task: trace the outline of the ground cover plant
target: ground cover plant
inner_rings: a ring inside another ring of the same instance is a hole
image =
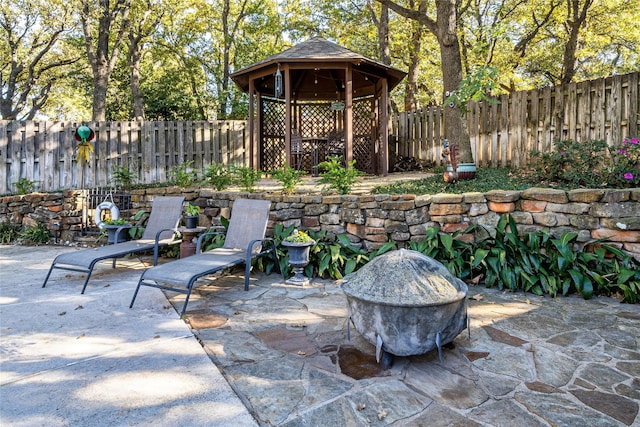
[[[509,215],[502,215],[498,223],[494,237],[481,226],[474,225],[451,234],[440,232],[439,227],[428,227],[424,241],[408,243],[408,248],[422,253],[441,262],[451,273],[472,285],[482,285],[515,292],[523,292],[554,297],[561,295],[578,294],[587,300],[596,295],[616,296],[628,303],[640,303],[640,263],[603,239],[583,244],[577,243],[577,234],[570,232],[555,237],[544,230],[519,234],[515,220]],[[309,265],[305,268],[305,276],[340,279],[356,271],[372,259],[390,250],[398,249],[398,245],[390,240],[376,251],[368,252],[350,242],[346,234],[332,236],[324,231],[305,230],[316,243],[311,249]],[[281,243],[294,229],[293,225],[287,227],[277,224],[274,229],[274,239],[277,246],[280,270],[287,276],[291,274],[286,248]],[[274,260],[265,257],[255,263],[258,269],[270,273],[274,268]],[[470,243],[458,237],[464,234],[473,234],[478,238]]]

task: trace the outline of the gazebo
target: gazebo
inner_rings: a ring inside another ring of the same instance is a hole
[[[332,152],[329,145],[337,141],[346,162],[356,159],[355,166],[366,173],[384,175],[388,174],[388,93],[406,76],[404,72],[371,59],[319,37],[314,37],[291,48],[235,72],[230,76],[242,90],[249,93],[250,166],[262,170],[271,170],[294,164],[294,158],[298,157],[297,165],[309,171]]]

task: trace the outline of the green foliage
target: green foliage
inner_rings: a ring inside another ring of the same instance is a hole
[[[329,159],[322,162],[318,165],[319,168],[324,170],[324,172],[320,173],[320,183],[325,184],[331,189],[336,191],[340,194],[348,194],[355,183],[357,182],[357,178],[365,174],[364,173],[355,168],[355,159],[349,162],[346,168],[342,165],[342,161],[340,156],[335,157],[329,157]]]
[[[127,225],[131,224],[126,220],[122,218],[117,218],[119,219],[109,219],[105,221],[104,222],[105,225]]]
[[[444,182],[442,174],[444,168],[434,170],[435,174],[426,178],[382,186],[377,186],[371,191],[376,194],[433,194],[442,193],[459,194],[467,192],[485,192],[496,189],[509,190],[524,190],[532,185],[523,180],[518,171],[506,168],[478,168],[476,176],[473,180],[465,180],[454,183],[448,183]]]
[[[285,242],[296,243],[306,243],[313,242],[313,239],[305,232],[300,230],[294,229],[292,233],[284,239]]]
[[[471,279],[476,269],[471,268],[471,262],[473,251],[473,246],[460,239],[460,235],[474,233],[475,227],[471,226],[464,230],[459,230],[451,234],[445,233],[441,233],[439,227],[428,227],[424,240],[420,241],[413,241],[409,242],[409,248],[439,261],[455,276],[463,280]]]
[[[378,249],[369,253],[362,249],[357,247],[350,242],[346,234],[331,237],[324,231],[315,231],[309,230],[305,232],[316,242],[310,249],[310,261],[305,270],[305,274],[309,277],[318,277],[336,279],[340,279],[360,268],[376,256],[395,248],[395,242],[389,241]],[[284,239],[291,235],[294,229],[293,225],[285,227],[281,224],[277,224],[274,228],[274,239],[276,243],[281,271],[288,277],[292,272],[286,247],[281,244]]]
[[[131,219],[132,226],[129,230],[129,234],[132,240],[136,240],[141,238],[144,233],[146,223],[150,215],[147,211],[143,210],[139,210]]]
[[[190,170],[194,163],[195,162],[191,160],[183,163],[172,168],[170,172],[170,182],[174,185],[182,187],[188,187],[194,184],[198,179],[196,170]]]
[[[10,243],[14,241],[19,237],[20,231],[20,227],[9,222],[0,222],[0,244],[6,244]]]
[[[638,187],[640,184],[640,140],[637,137],[633,138],[625,138],[621,146],[616,148],[612,148],[612,159],[609,179],[614,185],[621,188]]]
[[[205,171],[204,175],[208,182],[218,191],[222,191],[228,188],[233,182],[233,176],[231,170],[223,164],[219,163],[215,163],[208,166]]]
[[[185,214],[188,216],[198,216],[200,212],[200,207],[189,202],[189,203],[185,211]]]
[[[475,102],[485,101],[491,104],[496,104],[500,102],[491,97],[491,92],[498,88],[498,69],[491,66],[482,66],[477,68],[474,72],[467,74],[462,80],[458,88],[446,98],[445,103],[458,107],[459,110],[464,113],[467,111],[467,103],[470,101],[477,101]]]
[[[529,177],[530,181],[539,184],[541,178],[546,182],[577,187],[599,188],[607,185],[610,160],[607,143],[602,140],[593,140],[585,142],[577,142],[569,140],[554,142],[554,152],[547,153],[532,152],[528,168],[523,172]]]
[[[298,184],[302,181],[302,176],[307,172],[293,168],[286,164],[283,169],[278,169],[270,172],[275,180],[279,182],[283,187],[283,193],[288,194],[292,194],[295,190]]]
[[[136,180],[136,175],[132,172],[128,166],[114,165],[112,169],[111,176],[112,176],[111,181],[114,184],[125,189],[130,189]]]
[[[37,181],[32,180],[22,177],[16,182],[13,183],[18,191],[18,194],[22,194],[21,195],[30,193],[34,191]]]
[[[43,223],[39,223],[35,226],[31,227],[26,227],[20,231],[19,236],[20,239],[27,243],[34,244],[40,244],[47,243],[50,239],[50,233],[47,227]]]
[[[261,172],[254,169],[250,167],[242,166],[234,166],[232,170],[234,177],[234,182],[239,185],[242,189],[244,191],[251,193],[255,192],[255,185],[261,178]]]

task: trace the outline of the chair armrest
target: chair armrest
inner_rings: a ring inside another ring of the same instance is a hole
[[[175,229],[173,228],[168,228],[166,229],[162,229],[157,232],[155,238],[155,244],[156,246],[159,244],[160,236],[163,232],[170,231],[171,231],[174,233],[174,237],[180,233]]]
[[[201,250],[202,242],[206,236],[217,235],[222,234],[222,235],[226,234],[225,232],[215,231],[213,232],[208,232],[201,234],[198,238],[196,248],[196,254],[202,253],[201,252]]]
[[[168,229],[163,229],[158,231],[155,236],[154,247],[153,252],[154,250],[154,258],[153,265],[156,266],[157,264],[158,259],[159,255],[159,244],[160,236],[163,232],[168,231],[173,231],[174,235],[174,237],[178,234],[179,234],[177,230],[173,228],[166,228]]]

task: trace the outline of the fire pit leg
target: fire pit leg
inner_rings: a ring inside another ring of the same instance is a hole
[[[393,354],[387,352],[383,350],[382,353],[381,362],[381,366],[383,370],[387,370],[388,369],[392,366],[394,358]]]
[[[442,351],[441,340],[440,332],[437,332],[435,339],[435,343],[437,347],[440,363],[443,363]]]

